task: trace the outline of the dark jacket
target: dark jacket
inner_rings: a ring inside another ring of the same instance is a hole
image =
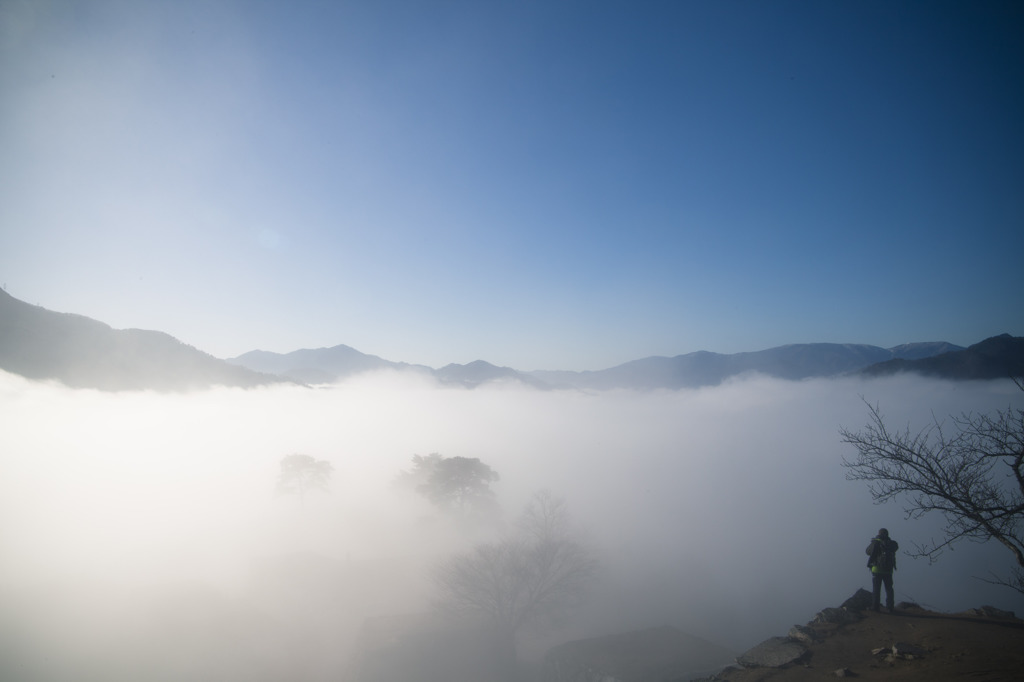
[[[899,547],[898,543],[890,538],[880,536],[876,536],[871,542],[866,549],[866,554],[869,556],[867,566],[871,569],[872,573],[891,574],[896,568],[895,554]],[[888,568],[879,565],[882,558],[883,554],[890,554]]]

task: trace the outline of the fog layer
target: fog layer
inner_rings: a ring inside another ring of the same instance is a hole
[[[881,525],[906,549],[937,535],[941,520],[906,521],[898,505],[873,506],[865,484],[845,481],[840,457],[853,454],[838,438],[839,427],[859,428],[868,418],[862,397],[879,405],[892,426],[920,428],[935,416],[1002,409],[1021,400],[1011,382],[952,383],[910,378],[790,382],[753,378],[707,389],[671,392],[542,392],[505,386],[462,391],[384,373],[321,389],[217,390],[188,395],[95,392],[29,382],[0,372],[0,679],[337,679],[345,674],[367,618],[425,611],[433,598],[428,570],[449,555],[501,530],[453,525],[422,500],[393,484],[414,454],[478,457],[502,475],[493,487],[510,522],[533,492],[544,487],[563,497],[603,563],[599,578],[577,615],[525,637],[521,648],[528,656],[567,639],[668,624],[740,651],[807,619],[870,583],[862,549]],[[1010,554],[993,545],[964,545],[932,566],[900,556],[896,596],[949,612],[987,603],[1024,612],[1024,603],[1010,591],[971,578],[1009,567]],[[330,493],[300,500],[274,495],[280,459],[295,452],[334,464]]]

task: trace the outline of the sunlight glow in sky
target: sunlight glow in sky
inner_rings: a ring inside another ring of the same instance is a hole
[[[898,343],[939,340],[967,345],[999,333],[1024,334],[1024,125],[1024,8],[1013,2],[296,2],[0,1],[0,278],[11,295],[50,309],[87,315],[115,326],[162,330],[221,358],[258,348],[281,352],[343,343],[389,359],[437,366],[480,359],[521,369],[600,369],[641,357],[705,350],[739,352],[798,342]]]

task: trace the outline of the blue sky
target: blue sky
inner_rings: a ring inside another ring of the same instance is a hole
[[[854,342],[887,345],[942,339],[965,345],[1002,332],[1024,336],[1024,9],[1014,2],[141,2],[0,2],[0,278],[12,296],[55,310],[85,314],[117,327],[159,329],[222,358],[257,348],[281,352],[343,343],[386,358],[436,366],[479,359],[523,369],[599,369],[640,357],[706,350],[737,352],[799,342]]]

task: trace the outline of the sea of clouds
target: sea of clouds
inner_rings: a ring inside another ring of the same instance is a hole
[[[0,373],[0,677],[4,679],[340,679],[367,618],[425,611],[434,597],[430,568],[455,552],[502,533],[502,526],[452,524],[415,495],[394,485],[413,454],[478,457],[502,475],[493,488],[509,525],[535,490],[546,489],[565,498],[581,534],[600,557],[603,568],[578,612],[524,636],[520,647],[528,657],[564,640],[669,624],[740,652],[870,585],[863,548],[884,525],[906,550],[939,535],[942,519],[906,520],[899,504],[873,505],[865,483],[847,481],[840,460],[854,454],[837,431],[866,425],[868,403],[879,405],[889,425],[916,430],[948,415],[1020,407],[1023,394],[1010,382],[948,382],[909,377],[788,382],[754,376],[709,388],[668,392],[537,391],[510,385],[464,390],[384,372],[320,388],[217,389],[187,394],[75,390]],[[901,555],[896,576],[897,597],[948,612],[988,604],[1024,612],[1021,596],[977,579],[1010,568],[1010,553],[993,543],[962,545],[933,565]],[[333,463],[330,493],[299,500],[274,494],[280,459],[295,452]]]

